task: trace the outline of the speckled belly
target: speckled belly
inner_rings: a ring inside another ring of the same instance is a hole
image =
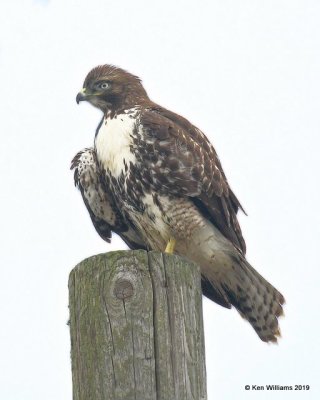
[[[204,226],[203,218],[192,202],[186,198],[167,197],[163,196],[159,197],[148,193],[142,200],[145,207],[143,212],[132,210],[128,210],[131,219],[139,231],[145,242],[150,249],[161,251],[165,250],[166,245],[170,238],[175,238],[177,248],[185,247],[188,240],[192,236],[194,232]]]

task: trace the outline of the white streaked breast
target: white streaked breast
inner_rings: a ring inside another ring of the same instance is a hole
[[[133,131],[136,118],[132,118],[132,115],[125,114],[121,114],[111,119],[105,118],[99,130],[95,140],[96,151],[98,159],[104,168],[110,170],[112,175],[117,178],[124,169],[124,162],[129,166],[130,162],[134,163],[136,162],[134,154],[130,152],[130,146],[132,143],[131,135]]]

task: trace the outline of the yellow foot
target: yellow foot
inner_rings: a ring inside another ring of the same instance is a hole
[[[165,251],[165,253],[173,254],[176,242],[177,241],[173,238],[170,238],[167,244]]]

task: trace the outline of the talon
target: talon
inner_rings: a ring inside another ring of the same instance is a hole
[[[165,249],[165,253],[172,254],[173,254],[176,242],[177,241],[173,238],[170,238]]]

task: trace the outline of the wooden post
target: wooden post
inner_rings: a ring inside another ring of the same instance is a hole
[[[73,400],[206,400],[206,384],[201,285],[199,268],[179,256],[138,250],[136,251],[117,251],[91,257],[83,261],[72,270],[69,279],[69,293]]]

